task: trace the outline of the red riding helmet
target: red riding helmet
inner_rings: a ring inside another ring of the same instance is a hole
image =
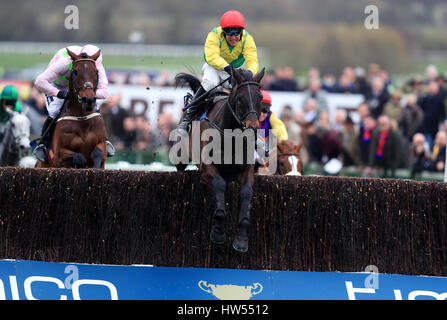
[[[267,104],[270,105],[272,104],[272,101],[271,96],[269,92],[264,90],[261,90],[261,92],[263,99],[262,97],[262,102]]]
[[[242,14],[238,11],[234,10],[230,10],[223,14],[221,18],[220,24],[222,28],[222,29],[227,28],[233,27],[234,28],[240,28],[245,29],[245,20]]]

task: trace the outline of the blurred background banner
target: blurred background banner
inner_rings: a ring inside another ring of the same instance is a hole
[[[151,87],[150,89],[137,85],[109,85],[109,94],[120,97],[120,104],[132,114],[137,116],[142,115],[149,119],[152,125],[157,125],[157,120],[162,113],[171,113],[175,121],[179,121],[181,114],[181,110],[183,106],[183,96],[188,92],[187,88],[163,87]],[[327,99],[328,108],[331,120],[334,121],[337,109],[343,109],[353,117],[357,123],[360,121],[356,108],[363,100],[363,96],[359,94],[328,94]],[[303,110],[306,96],[303,92],[272,92],[271,96],[275,104],[271,110],[278,114],[286,107],[290,107],[292,111],[296,113]]]

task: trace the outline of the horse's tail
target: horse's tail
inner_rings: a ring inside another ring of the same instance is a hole
[[[196,77],[190,74],[184,73],[180,73],[176,75],[175,80],[176,86],[183,86],[185,83],[189,85],[193,92],[196,93],[199,88],[200,88],[201,84],[200,80]]]

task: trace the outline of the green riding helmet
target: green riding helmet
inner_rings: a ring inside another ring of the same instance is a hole
[[[15,107],[12,109],[15,111],[23,111],[22,108],[19,98],[19,92],[17,88],[12,85],[8,85],[3,88],[3,89],[0,96],[0,99],[3,104],[3,100],[11,100],[15,101]]]
[[[14,111],[21,112],[23,111],[22,106],[19,99],[19,94],[18,90],[15,86],[11,85],[6,85],[3,89],[0,95],[0,121],[1,123],[5,123],[9,121],[10,115],[4,110],[3,106],[3,102],[6,101],[10,104],[14,105],[15,106],[11,109]]]

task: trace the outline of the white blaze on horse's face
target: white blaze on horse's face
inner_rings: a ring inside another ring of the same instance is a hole
[[[294,155],[290,156],[289,155],[288,159],[291,165],[292,169],[292,170],[285,175],[297,175],[301,176],[301,174],[298,170],[298,164],[299,160],[297,156],[292,156]]]
[[[30,133],[30,122],[29,118],[25,115],[17,112],[13,112],[10,119],[11,125],[11,133],[14,140],[15,144],[21,151],[25,151],[30,148],[29,143],[30,143],[29,139]]]

